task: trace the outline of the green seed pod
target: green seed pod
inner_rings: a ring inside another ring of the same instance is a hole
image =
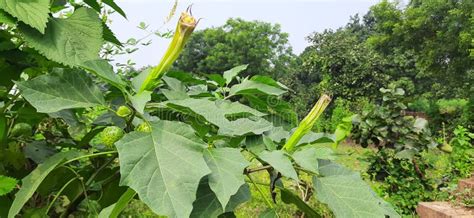
[[[120,128],[116,126],[110,126],[108,127],[107,127],[101,132],[100,137],[100,141],[105,145],[110,148],[112,148],[115,142],[116,142],[121,139],[124,135],[124,131]]]
[[[11,131],[11,136],[17,137],[20,136],[31,136],[32,134],[32,128],[30,124],[26,123],[18,123],[16,124],[15,124]]]
[[[147,133],[151,132],[151,127],[148,123],[144,122],[140,124],[136,129],[136,131],[143,132],[147,132]]]
[[[130,108],[126,106],[122,106],[124,105],[120,106],[116,112],[116,115],[122,117],[126,117],[130,116],[132,112]]]

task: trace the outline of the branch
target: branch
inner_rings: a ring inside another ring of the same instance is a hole
[[[251,174],[252,173],[264,170],[271,169],[272,169],[272,166],[268,165],[263,166],[254,168],[245,168],[243,173],[247,175]]]

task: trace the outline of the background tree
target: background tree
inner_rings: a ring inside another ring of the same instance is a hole
[[[177,69],[189,72],[200,73],[220,73],[235,66],[243,64],[250,64],[243,75],[251,75],[260,74],[269,75],[276,77],[283,75],[289,71],[289,65],[293,61],[294,57],[292,50],[288,43],[288,34],[281,32],[280,25],[257,21],[246,21],[238,18],[236,19],[230,19],[222,26],[198,31],[193,34],[192,38],[175,65]]]

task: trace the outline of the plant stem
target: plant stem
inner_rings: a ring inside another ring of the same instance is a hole
[[[267,165],[263,166],[254,168],[247,168],[244,170],[244,174],[249,174],[260,171],[270,169],[273,167],[269,165]]]
[[[269,208],[273,209],[274,207],[274,206],[268,198],[260,188],[254,181],[251,177],[250,175],[246,175],[255,187],[261,196],[264,198],[265,202]]]
[[[45,215],[47,215],[49,211],[60,195],[65,189],[68,185],[77,179],[80,179],[76,177],[75,177],[70,180],[64,185],[63,186],[56,194],[52,201],[48,206],[46,210]]]
[[[66,165],[67,164],[81,159],[86,158],[101,156],[103,155],[114,154],[119,153],[116,151],[110,151],[106,152],[103,152],[97,153],[86,155],[81,156],[76,158],[71,159],[63,163],[62,165]]]

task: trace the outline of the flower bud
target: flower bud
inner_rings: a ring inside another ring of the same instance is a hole
[[[285,144],[283,148],[288,151],[292,151],[297,144],[304,135],[310,131],[316,122],[317,120],[330,103],[331,99],[329,96],[324,94],[320,98],[305,118],[301,121],[296,129]]]
[[[184,47],[198,23],[198,22],[192,15],[189,7],[187,11],[182,13],[180,17],[172,40],[165,54],[158,65],[152,69],[145,79],[143,83],[140,88],[139,92],[146,91],[152,91],[158,84],[160,79],[164,74],[172,65],[174,61],[178,58]]]

